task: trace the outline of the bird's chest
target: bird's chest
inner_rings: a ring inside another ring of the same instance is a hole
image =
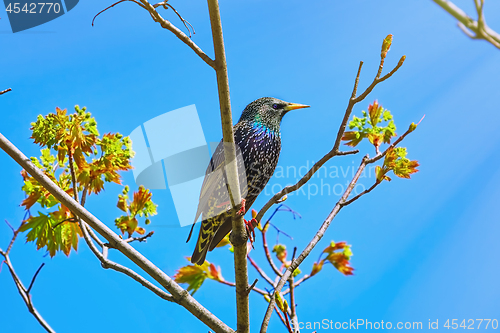
[[[245,166],[244,165],[248,189],[249,194],[258,195],[267,183],[273,174],[277,165],[281,149],[281,140],[279,134],[265,128],[261,128],[257,127],[250,130],[239,141],[239,145]]]

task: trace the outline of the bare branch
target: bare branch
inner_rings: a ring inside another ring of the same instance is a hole
[[[358,180],[366,166],[379,160],[386,155],[389,149],[396,147],[405,137],[415,129],[410,126],[408,130],[401,136],[383,152],[371,159],[367,155],[363,158],[357,171],[347,188],[316,234],[297,259],[293,260],[277,284],[264,318],[261,329],[261,333],[265,333],[271,316],[275,300],[275,295],[280,292],[287,280],[289,280],[293,273],[299,266],[321,239],[335,217],[343,207],[348,205],[360,198],[363,195],[373,190],[379,183],[376,183],[367,190],[357,195],[350,200],[348,199]],[[293,288],[311,277],[306,275],[296,284],[291,285],[289,292],[293,292]]]
[[[258,279],[255,279],[253,283],[248,287],[247,294],[249,294],[255,287],[258,281]]]
[[[459,21],[458,25],[463,32],[469,37],[475,39],[482,39],[487,41],[495,47],[500,49],[500,34],[488,27],[485,21],[483,12],[484,0],[479,1],[475,0],[475,4],[478,17],[477,21],[468,16],[465,12],[450,1],[446,0],[432,0],[438,5]]]
[[[36,279],[36,278],[43,267],[44,267],[45,263],[42,263],[38,269],[37,270],[33,277],[29,286],[27,290],[27,294],[29,294],[31,290]]]
[[[99,12],[93,17],[91,25],[94,26],[94,22],[97,17],[101,14],[119,4],[125,2],[130,1],[128,2],[133,2],[137,4],[145,9],[145,7],[141,4],[134,0],[120,0],[107,7]]]
[[[125,242],[130,243],[135,241],[142,242],[147,242],[147,238],[153,236],[154,232],[155,231],[150,231],[149,233],[143,236],[139,237],[131,237],[129,238],[124,240]]]
[[[10,260],[9,254],[0,249],[0,253],[5,259],[4,261],[9,269],[9,271],[19,292],[29,311],[36,319],[45,330],[50,333],[54,333],[55,332],[51,327],[44,319],[34,306],[32,302],[32,298],[29,292],[31,289],[38,273],[43,265],[39,268],[32,279],[29,289],[26,289],[23,284],[19,277],[15,271],[13,266]]]
[[[288,329],[287,325],[287,321],[285,319],[276,305],[274,307],[276,311],[276,312],[284,325]]]
[[[9,220],[5,220],[5,222],[8,226],[13,232],[14,234],[16,231],[12,225],[7,221]]]
[[[190,39],[193,36],[191,35],[196,33],[195,32],[194,28],[188,21],[184,19],[172,5],[168,4],[168,0],[161,2],[154,5],[153,6],[155,9],[160,6],[161,6],[165,9],[171,8],[181,21],[184,25],[187,30],[188,30]],[[192,34],[191,32],[192,29]]]
[[[208,55],[204,53],[200,47],[191,40],[191,30],[188,25],[192,28],[191,24],[184,19],[172,6],[166,3],[166,1],[153,5],[146,0],[121,0],[99,12],[92,21],[92,26],[94,25],[94,21],[96,17],[104,12],[120,3],[128,1],[132,2],[138,5],[142,8],[148,11],[151,16],[155,22],[159,23],[163,28],[168,30],[174,34],[174,35],[188,46],[206,63],[211,67],[215,69],[215,62]],[[182,22],[188,30],[190,36],[188,36],[170,22],[162,17],[157,11],[156,8],[162,6],[165,8],[171,7],[176,15],[180,18]],[[194,28],[193,31],[194,34]]]
[[[247,255],[247,257],[251,264],[266,281],[274,288],[274,283],[271,278],[267,275],[249,255]]]
[[[254,291],[264,296],[269,296],[269,293],[254,286],[248,286],[247,289],[247,291]],[[235,283],[224,280],[216,280],[222,284],[224,284],[232,287],[236,287],[236,285]]]
[[[356,97],[363,62],[361,61],[359,65],[352,93],[341,124],[339,128],[335,142],[332,150],[325,155],[317,162],[313,166],[295,185],[288,186],[284,187],[281,191],[273,196],[264,206],[259,212],[256,218],[259,222],[271,206],[275,204],[284,196],[299,189],[308,182],[319,169],[327,162],[335,156],[354,154],[360,152],[356,150],[348,152],[339,152],[340,144],[345,131],[346,127],[354,106],[365,99],[375,86],[389,78],[404,64],[405,56],[402,57],[396,66],[387,74],[381,78],[380,77],[383,67],[385,56],[381,56],[381,58],[378,71],[373,81],[362,94]]]
[[[375,182],[370,188],[365,190],[357,195],[351,199],[343,203],[342,206],[346,206],[350,204],[358,199],[362,196],[370,192],[377,186],[381,183],[379,182]]]
[[[142,7],[146,9],[150,14],[154,21],[160,24],[163,28],[168,30],[174,34],[174,35],[188,46],[206,63],[212,68],[216,69],[215,61],[211,59],[208,55],[203,52],[200,47],[193,42],[190,38],[175,26],[167,20],[165,20],[147,0],[138,0],[142,3]]]
[[[299,327],[298,316],[297,318],[296,309],[295,298],[294,289],[295,285],[294,284],[294,280],[293,273],[288,280],[290,288],[290,312],[291,310],[290,318],[292,322],[293,332],[295,333],[300,332]],[[292,261],[294,260],[296,247],[295,247]]]
[[[284,285],[293,273],[314,248],[324,235],[334,218],[342,208],[342,203],[346,201],[356,184],[367,164],[368,156],[365,156],[362,161],[354,177],[338,202],[325,220],[320,228],[313,238],[302,252],[297,259],[293,260],[279,281],[272,296],[261,327],[261,333],[267,332],[267,329],[272,312],[275,305],[275,300],[276,294],[280,293]]]
[[[13,232],[13,236],[8,246],[6,251],[5,252],[7,256],[9,254],[16,239],[19,233],[21,228],[25,223],[23,220],[18,228],[19,229],[14,229],[10,223],[6,220],[5,221],[9,227],[10,227]]]
[[[142,285],[150,290],[161,298],[171,302],[176,302],[173,296],[167,293],[131,269],[126,267],[107,259],[107,251],[108,247],[104,243],[103,250],[102,254],[93,243],[89,235],[88,230],[90,230],[89,226],[85,224],[85,222],[81,221],[82,229],[85,240],[91,250],[94,254],[101,262],[101,266],[105,269],[112,269],[124,274],[130,277]]]
[[[12,89],[10,88],[7,89],[2,91],[0,91],[0,95],[2,95],[8,92],[12,91]]]
[[[298,280],[294,282],[294,286],[295,288],[299,286],[304,282],[311,278],[311,275],[307,274]],[[283,295],[288,295],[286,294],[290,293],[290,287],[282,292]]]
[[[39,169],[16,147],[0,133],[0,147],[9,155],[53,195],[58,200],[71,210],[74,214],[80,218],[88,224],[109,242],[112,246],[116,248],[155,280],[163,287],[172,294],[174,301],[184,307],[213,330],[216,332],[235,332],[200,304],[185,290],[181,287],[169,276],[162,271],[139,252],[121,239],[115,233],[62,190],[53,182]]]
[[[278,268],[274,262],[270,253],[267,241],[266,235],[268,228],[270,222],[268,220],[262,229],[262,236],[263,244],[265,255],[271,267],[277,276],[281,277],[282,273],[280,269],[278,269]],[[273,285],[274,287],[274,283],[272,283]]]

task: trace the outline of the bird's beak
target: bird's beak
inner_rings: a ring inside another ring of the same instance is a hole
[[[284,107],[284,110],[288,112],[289,111],[297,109],[305,108],[309,108],[311,106],[307,105],[293,103],[289,103],[288,105]]]

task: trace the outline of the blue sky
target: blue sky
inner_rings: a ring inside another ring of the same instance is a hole
[[[411,158],[420,161],[420,172],[410,180],[394,179],[342,211],[336,218],[319,247],[301,267],[306,273],[330,239],[352,243],[354,275],[346,278],[329,265],[313,279],[296,289],[300,322],[366,320],[377,322],[424,322],[439,320],[440,330],[447,319],[500,319],[500,256],[498,212],[500,181],[498,90],[500,86],[500,51],[485,42],[469,40],[456,26],[454,19],[430,1],[280,1],[221,1],[234,119],[250,101],[266,95],[313,106],[287,115],[282,124],[283,147],[279,166],[300,168],[320,159],[331,147],[346,106],[360,59],[364,61],[360,88],[370,83],[377,69],[381,42],[388,33],[395,36],[386,64],[386,72],[405,54],[408,60],[394,77],[378,86],[354,111],[358,116],[375,98],[393,113],[400,133],[426,115],[418,129],[404,141]],[[149,18],[148,13],[132,3],[123,3],[98,17],[93,28],[91,18],[112,1],[83,1],[65,16],[25,32],[11,34],[5,12],[0,11],[0,41],[1,49],[0,90],[11,87],[14,91],[0,97],[0,131],[27,155],[39,156],[39,151],[29,138],[29,125],[38,115],[51,112],[57,107],[72,109],[75,104],[86,107],[97,119],[100,133],[117,132],[127,134],[150,118],[195,103],[208,141],[219,141],[221,134],[215,73],[187,47]],[[111,331],[172,332],[206,332],[207,328],[181,307],[161,300],[129,278],[103,268],[84,245],[68,259],[61,254],[51,259],[19,238],[11,255],[18,273],[27,283],[42,261],[46,263],[31,293],[37,308],[57,332]],[[194,245],[185,243],[189,228],[180,228],[169,191],[153,191],[159,213],[149,227],[157,232],[147,243],[135,246],[169,275],[184,264]],[[289,196],[287,204],[302,215],[302,220],[280,212],[272,221],[295,239],[279,238],[290,247],[304,248],[338,199],[335,194]],[[0,274],[1,332],[39,332],[43,331],[28,312],[5,268]],[[20,167],[1,152],[1,218],[17,225],[23,217]],[[195,297],[229,325],[235,327],[234,293],[230,288],[208,280]],[[207,7],[204,1],[173,1],[173,5],[197,28],[194,40],[209,55],[213,54]],[[91,197],[87,207],[111,227],[118,212],[115,206],[120,187],[111,185],[99,198]],[[221,266],[225,279],[233,280],[230,251],[220,250],[209,254],[207,259]],[[260,326],[266,305],[259,295],[250,296],[252,332]],[[500,31],[500,3],[486,1],[486,18],[491,27]],[[350,168],[359,162],[360,156],[335,158],[326,167]],[[311,184],[345,184],[347,178],[316,177]],[[0,225],[0,247],[6,248],[12,231],[5,225]],[[296,179],[293,175],[272,179],[269,187],[289,184]],[[277,316],[273,316],[269,332],[285,331]],[[257,240],[254,257],[262,262],[261,239]],[[456,1],[466,11],[472,12],[472,1]],[[260,208],[269,198],[262,195],[253,207]],[[124,174],[125,182],[133,185],[132,173]],[[112,259],[126,263],[125,258],[113,252]],[[374,154],[368,145],[362,145],[363,153]],[[164,15],[178,24],[171,12]],[[250,280],[258,277],[250,268]],[[368,186],[373,179],[362,180]]]

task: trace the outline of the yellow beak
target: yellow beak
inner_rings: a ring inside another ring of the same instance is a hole
[[[307,105],[293,103],[289,103],[288,105],[284,107],[284,110],[287,111],[298,109],[304,108],[308,108],[311,106]]]

